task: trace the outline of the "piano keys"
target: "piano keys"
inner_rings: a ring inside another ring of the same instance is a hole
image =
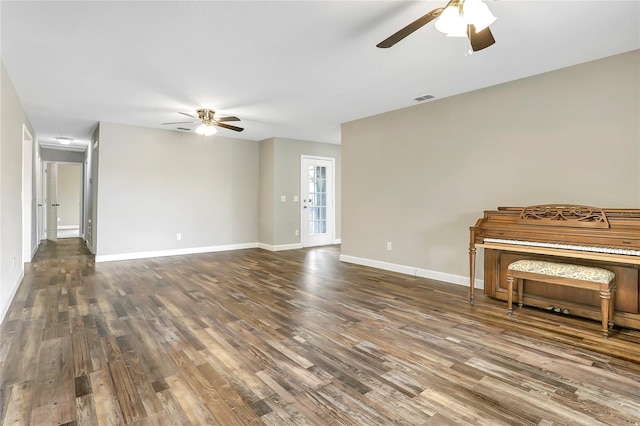
[[[476,252],[478,248],[484,248],[484,293],[490,297],[502,300],[507,300],[506,270],[509,263],[521,259],[539,259],[601,267],[615,272],[618,286],[618,295],[615,308],[615,322],[620,325],[640,329],[640,209],[607,209],[576,205],[547,204],[524,207],[501,207],[493,211],[485,211],[483,216],[470,229],[470,302],[474,304],[474,293]],[[599,302],[593,295],[578,289],[564,289],[538,282],[527,282],[525,286],[525,304],[542,307],[555,306],[569,310],[572,314],[597,319]]]

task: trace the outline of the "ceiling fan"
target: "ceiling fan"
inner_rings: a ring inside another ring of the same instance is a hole
[[[178,112],[178,113],[189,117],[197,121],[188,121],[178,122],[160,123],[163,125],[188,124],[194,124],[201,123],[196,129],[195,132],[202,135],[210,136],[216,133],[217,131],[216,127],[220,127],[239,132],[243,131],[243,128],[228,124],[225,122],[236,121],[241,121],[238,117],[233,116],[217,118],[214,118],[215,112],[214,110],[206,109],[197,109],[197,116],[183,112]]]
[[[478,51],[493,45],[495,41],[489,27],[496,19],[482,0],[450,0],[445,8],[437,8],[429,12],[377,44],[377,48],[389,48],[430,22],[436,19],[435,28],[451,37],[468,37],[473,51]]]

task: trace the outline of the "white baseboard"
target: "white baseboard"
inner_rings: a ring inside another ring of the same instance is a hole
[[[334,244],[341,244],[341,239],[334,239],[333,245]]]
[[[20,274],[16,283],[15,282],[12,288],[11,287],[10,296],[6,299],[6,304],[0,307],[0,325],[3,322],[10,306],[14,299],[17,291],[24,277],[24,267]]]
[[[79,229],[79,225],[65,225],[61,226],[57,226],[57,229],[60,230],[66,230],[75,229]]]
[[[389,271],[401,273],[409,275],[415,275],[416,269],[412,267],[380,261],[364,258],[357,257],[346,255],[341,254],[339,257],[340,261],[381,269]]]
[[[259,248],[270,251],[278,251],[291,250],[304,248],[303,247],[301,243],[297,243],[282,245],[276,245],[276,246],[263,243],[258,243],[257,246]]]
[[[245,243],[243,244],[239,244],[201,247],[178,249],[164,250],[144,252],[129,253],[105,255],[95,255],[95,263],[114,261],[138,259],[157,257],[161,257],[194,254],[214,252],[236,250],[252,248],[258,247],[258,243]]]
[[[351,263],[404,274],[440,281],[463,286],[469,286],[469,277],[451,274],[403,265],[390,263],[376,260],[345,255],[340,255],[339,259],[344,262]],[[484,289],[484,281],[480,279],[475,279],[475,288]]]

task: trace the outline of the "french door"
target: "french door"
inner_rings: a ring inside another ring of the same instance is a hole
[[[301,220],[301,242],[303,247],[333,244],[335,232],[335,186],[334,171],[335,159],[322,157],[302,156],[301,169],[302,173],[301,186],[302,209]]]

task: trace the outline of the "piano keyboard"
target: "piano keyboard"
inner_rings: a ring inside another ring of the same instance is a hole
[[[550,243],[531,241],[525,241],[490,238],[485,238],[484,242],[504,244],[524,246],[547,248],[589,252],[633,256],[640,256],[640,250],[623,249],[619,248],[604,247],[586,246],[566,244]]]

